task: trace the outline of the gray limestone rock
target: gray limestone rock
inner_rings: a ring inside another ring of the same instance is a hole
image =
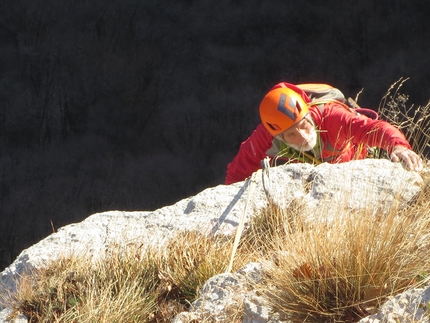
[[[306,164],[292,164],[271,168],[267,171],[257,171],[250,180],[229,185],[221,185],[204,190],[198,194],[152,212],[142,211],[131,212],[111,211],[92,215],[82,222],[68,225],[62,228],[21,253],[14,262],[0,274],[0,293],[13,293],[20,275],[34,268],[41,268],[49,261],[55,261],[61,255],[85,253],[95,257],[102,255],[111,244],[163,245],[176,231],[195,230],[211,235],[234,233],[242,216],[246,223],[258,210],[267,205],[268,200],[281,206],[287,205],[294,200],[300,200],[305,203],[310,220],[317,209],[320,216],[325,209],[327,217],[336,216],[333,210],[341,208],[352,210],[363,208],[375,209],[375,213],[387,210],[392,206],[401,207],[409,202],[420,192],[423,180],[418,173],[406,171],[400,163],[393,163],[387,160],[369,159],[334,165],[325,163],[317,166]],[[238,274],[224,274],[207,281],[201,297],[193,306],[189,313],[183,313],[175,319],[176,323],[185,322],[187,318],[200,316],[212,311],[221,320],[226,319],[228,312],[240,307],[245,309],[245,322],[276,322],[275,318],[271,318],[258,297],[248,290],[248,279],[258,279],[258,270],[248,268]]]

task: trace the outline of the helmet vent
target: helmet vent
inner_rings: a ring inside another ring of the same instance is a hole
[[[298,109],[299,113],[303,110],[302,109],[300,105],[299,101],[296,100],[296,108]]]
[[[274,131],[281,130],[281,129],[277,124],[273,124],[266,122],[267,125]]]

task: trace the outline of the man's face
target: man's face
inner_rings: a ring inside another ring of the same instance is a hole
[[[299,151],[307,151],[311,150],[315,147],[317,140],[317,135],[314,126],[309,117],[304,117],[300,122],[296,124],[292,127],[280,134],[281,138],[291,147]]]

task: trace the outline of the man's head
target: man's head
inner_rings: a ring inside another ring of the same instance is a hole
[[[317,142],[317,134],[314,125],[314,123],[308,113],[302,120],[291,127],[285,131],[278,135],[278,137],[287,143],[291,147],[299,151],[308,151],[312,150],[315,146]]]
[[[266,128],[273,136],[277,136],[284,141],[290,146],[300,151],[307,151],[312,149],[316,145],[317,137],[313,121],[309,115],[308,105],[298,93],[291,89],[286,87],[278,87],[271,90],[263,99],[260,105],[260,116],[263,124]]]

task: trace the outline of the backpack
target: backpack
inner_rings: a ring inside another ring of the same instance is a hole
[[[301,84],[295,85],[299,88],[305,92],[312,102],[319,103],[327,103],[331,101],[338,101],[344,107],[354,113],[360,115],[364,115],[370,118],[375,120],[379,118],[378,114],[377,112],[367,108],[362,108],[351,98],[346,99],[343,93],[338,89],[330,85],[321,83],[308,83],[306,84]],[[321,109],[323,105],[320,105]]]

